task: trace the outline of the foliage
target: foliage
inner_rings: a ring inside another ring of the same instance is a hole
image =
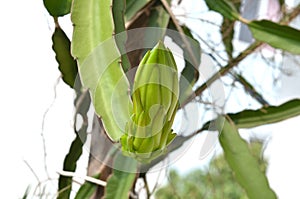
[[[212,159],[207,168],[195,170],[183,175],[178,174],[177,170],[170,170],[168,177],[168,183],[164,186],[158,189],[155,194],[155,198],[160,199],[183,198],[189,198],[194,199],[203,198],[221,198],[240,199],[244,199],[248,198],[246,193],[236,180],[235,176],[227,162],[225,158],[224,154],[222,154]],[[265,159],[262,158],[262,153],[263,145],[262,141],[258,140],[252,140],[249,144],[249,149],[253,156],[260,166],[260,170],[264,173],[266,172],[267,163]]]
[[[217,127],[220,134],[219,139],[221,145],[224,151],[225,157],[230,167],[233,171],[235,175],[236,179],[239,183],[245,190],[249,198],[258,198],[275,199],[276,197],[275,193],[270,187],[267,179],[265,175],[260,171],[259,166],[257,162],[250,152],[245,141],[241,138],[238,131],[236,127],[232,121],[229,117],[222,117],[220,116],[217,120]]]
[[[128,92],[133,86],[130,75],[124,74],[134,67],[139,64],[147,48],[152,48],[160,40],[164,40],[167,36],[176,43],[183,52],[184,58],[183,68],[180,79],[180,103],[177,109],[183,109],[186,105],[194,102],[206,105],[194,99],[207,97],[203,92],[218,79],[223,76],[241,84],[245,92],[263,106],[257,110],[250,110],[246,107],[238,113],[225,115],[208,123],[203,123],[203,128],[195,132],[185,132],[188,136],[178,135],[166,151],[171,152],[182,146],[184,142],[205,130],[214,130],[218,129],[221,134],[219,140],[226,158],[220,157],[211,163],[209,171],[196,171],[183,178],[174,171],[170,172],[170,184],[159,190],[156,194],[158,198],[170,198],[178,196],[193,198],[201,197],[216,198],[237,198],[242,197],[257,198],[276,198],[275,194],[270,188],[261,162],[257,164],[257,155],[254,159],[245,142],[239,137],[238,128],[249,128],[281,121],[299,115],[299,100],[291,100],[279,106],[271,106],[256,89],[244,76],[233,69],[265,43],[275,48],[295,54],[300,54],[300,31],[287,25],[300,13],[300,4],[289,12],[282,12],[282,21],[276,22],[265,20],[250,20],[243,18],[239,10],[241,5],[240,1],[221,0],[205,0],[208,10],[218,13],[224,19],[218,34],[222,37],[221,42],[226,56],[222,57],[216,49],[194,32],[185,24],[180,23],[174,14],[168,0],[144,0],[136,1],[132,0],[110,1],[93,0],[89,1],[81,0],[70,0],[56,1],[44,0],[44,4],[48,12],[54,18],[55,30],[52,37],[53,47],[62,77],[65,83],[71,87],[76,95],[75,104],[76,111],[75,118],[78,114],[82,116],[84,121],[79,130],[76,130],[76,118],[74,128],[76,136],[64,161],[63,170],[75,172],[77,161],[82,153],[82,148],[87,136],[88,118],[87,114],[91,102],[95,108],[96,120],[101,119],[103,130],[112,142],[110,147],[119,149],[120,139],[126,131],[126,125],[132,118],[131,112],[135,111],[134,94]],[[95,187],[87,183],[83,185],[79,192],[81,198],[87,197],[95,193],[98,199],[104,195],[108,198],[129,198],[129,193],[134,194],[134,186],[137,178],[146,174],[136,174],[116,168],[111,171],[106,166],[104,161],[99,177],[103,178],[107,183],[106,187]],[[241,22],[251,30],[254,42],[236,56],[233,48],[234,30],[235,22]],[[217,65],[218,71],[202,83],[199,77],[200,56],[205,53],[209,54]],[[72,183],[72,177],[60,175],[58,189],[58,198],[70,198]],[[72,41],[70,41],[59,24],[58,18],[71,12],[71,19],[74,26]],[[138,168],[145,172],[168,156],[164,155],[153,160],[149,158],[149,164],[143,164]],[[103,156],[115,166],[118,161],[110,152]],[[135,35],[129,32],[143,27],[153,27],[152,32],[150,28]],[[157,94],[153,93],[142,100],[150,102],[157,98]],[[132,148],[134,143],[122,141],[122,147]],[[206,51],[200,48],[200,43],[212,49]],[[130,159],[125,159],[124,165],[136,163]],[[211,110],[216,108],[213,101],[209,108]],[[104,177],[105,172],[111,173],[110,177]],[[130,49],[132,45],[143,49]],[[284,2],[280,0],[280,6],[285,7]],[[172,117],[174,117],[177,110],[173,110]],[[211,30],[201,30],[210,34]],[[171,30],[175,31],[179,34],[172,34]],[[203,109],[204,116],[207,109]],[[214,128],[207,128],[212,124]],[[160,139],[155,140],[161,144]],[[163,77],[168,80],[173,78]],[[151,75],[142,78],[149,78]]]

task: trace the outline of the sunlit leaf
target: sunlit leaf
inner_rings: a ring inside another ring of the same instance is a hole
[[[277,23],[270,21],[266,20],[263,20],[259,21],[252,21],[248,23],[248,27],[249,27],[253,35],[253,37],[259,41],[265,42],[274,47],[277,48],[296,54],[300,54],[300,31],[291,27],[285,25],[281,25]]]
[[[240,15],[239,16],[239,12],[236,9],[232,3],[226,0],[205,0],[206,3],[209,9],[214,11],[218,12],[225,17],[231,20],[238,20]]]
[[[106,131],[110,138],[115,141],[118,141],[125,129],[125,125],[129,118],[130,100],[128,93],[129,84],[123,70],[119,63],[120,59],[120,55],[113,37],[112,36],[114,32],[114,25],[111,10],[112,1],[105,1],[93,0],[89,1],[81,0],[73,0],[72,14],[71,18],[74,25],[74,28],[72,44],[72,55],[78,60],[79,66],[79,70],[83,86],[89,88],[92,97],[92,101],[96,112],[101,118]]]
[[[275,123],[300,115],[300,101],[299,99],[295,99],[278,106],[274,106],[264,107],[260,109],[256,110],[246,110],[236,113],[232,114],[228,114],[228,116],[232,119],[235,124],[237,128],[251,128],[263,125]],[[203,129],[208,129],[211,122],[207,122],[203,127]],[[210,129],[214,131],[214,128]]]
[[[70,13],[71,3],[72,5],[72,0],[43,0],[44,4],[44,5],[51,16],[57,17],[65,15],[69,13]]]
[[[121,54],[121,64],[125,72],[128,71],[129,68],[131,68],[129,60],[126,53],[125,46],[127,38],[127,35],[125,31],[125,23],[124,19],[125,7],[125,0],[113,0],[112,9],[113,16],[114,22],[114,29],[116,37],[116,43]]]
[[[300,100],[296,99],[285,103],[279,106],[271,106],[263,108],[256,110],[246,110],[239,113],[233,114],[229,114],[229,115],[237,126],[239,128],[250,128],[262,125],[274,123],[282,121],[296,116],[300,115]]]
[[[252,199],[262,198],[267,199],[273,199],[277,198],[275,193],[270,187],[267,179],[264,173],[260,170],[258,162],[255,159],[250,152],[246,142],[241,138],[238,132],[234,123],[227,118],[219,117],[217,123],[218,129],[220,133],[219,140],[222,147],[224,151],[225,158],[233,171],[238,182],[245,190],[249,198]]]

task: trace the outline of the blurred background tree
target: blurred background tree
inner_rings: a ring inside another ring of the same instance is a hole
[[[185,198],[196,199],[215,199],[219,198],[232,199],[246,199],[248,198],[244,190],[235,179],[234,174],[225,159],[223,154],[218,154],[220,155],[216,155],[206,167],[202,169],[197,169],[189,172],[185,174],[180,174],[175,170],[170,170],[168,176],[167,184],[161,187],[157,190],[155,194],[155,198],[160,199],[181,199]],[[266,172],[267,165],[267,161],[263,158],[262,154],[263,150],[263,141],[256,139],[252,139],[249,144],[250,151],[255,158],[259,164],[261,171]]]

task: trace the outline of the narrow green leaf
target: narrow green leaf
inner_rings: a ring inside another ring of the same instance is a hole
[[[205,0],[206,3],[209,9],[214,11],[218,12],[225,17],[231,20],[238,20],[240,16],[238,11],[236,9],[234,5],[230,2],[226,0]]]
[[[86,139],[86,128],[82,129],[78,132],[78,134],[72,143],[69,152],[66,156],[64,162],[63,169],[64,171],[68,171],[75,172],[76,168],[76,164],[82,153],[82,147],[85,141],[81,139]],[[59,192],[59,196],[56,198],[61,199],[66,199],[70,198],[70,195],[72,187],[72,177],[62,176],[62,174],[59,178],[58,188]]]
[[[80,188],[77,193],[74,199],[90,199],[92,195],[96,190],[98,185],[88,181],[86,181]],[[100,175],[100,174],[94,176],[95,179],[99,179]]]
[[[225,17],[221,26],[221,31],[223,44],[224,44],[227,55],[230,61],[232,59],[233,47],[232,41],[234,36],[234,27],[235,21],[230,20],[226,18]]]
[[[151,9],[151,11],[149,16],[149,20],[147,26],[148,27],[154,27],[158,28],[157,31],[146,31],[145,33],[144,42],[148,44],[145,46],[152,46],[154,47],[161,39],[162,41],[164,37],[166,32],[166,28],[168,25],[170,19],[170,15],[168,13],[163,7],[161,4],[160,4]],[[151,41],[151,45],[150,43]]]
[[[70,13],[71,6],[72,2],[72,0],[43,0],[44,4],[44,5],[51,16],[56,17],[62,16]]]
[[[252,33],[254,38],[259,41],[265,42],[274,47],[277,48],[296,54],[300,54],[300,31],[291,27],[285,25],[281,25],[277,23],[270,21],[266,20],[263,20],[259,21],[252,21],[248,23],[248,27],[249,27]]]
[[[167,27],[168,24],[170,19],[170,15],[167,12],[163,7],[162,5],[157,5],[152,11],[150,17],[149,15],[149,20],[148,27],[158,27],[163,28]]]
[[[74,87],[75,80],[77,76],[78,73],[77,64],[74,58],[72,57],[71,52],[71,43],[67,36],[62,29],[58,26],[59,27],[56,27],[52,37],[53,46],[52,47],[56,55],[56,59],[59,65],[59,69],[62,75],[62,78],[64,82],[72,88]]]
[[[295,99],[278,106],[274,106],[264,107],[260,109],[256,110],[246,110],[236,113],[232,114],[228,114],[228,115],[233,121],[237,127],[238,128],[251,128],[263,125],[275,123],[300,115],[300,101],[299,99]],[[210,123],[215,121],[211,121],[204,124],[203,129],[204,130],[208,130]],[[210,129],[214,131],[214,128]]]
[[[80,132],[81,136],[79,135],[78,134],[72,143],[69,152],[66,156],[64,162],[63,170],[66,171],[70,171],[74,172],[76,169],[76,164],[82,153],[82,147],[85,141],[81,139],[86,135],[86,127],[85,129],[81,129],[78,133],[79,134]],[[72,177],[62,176],[63,175],[59,176],[58,185],[59,194],[57,198],[60,199],[65,199],[70,198],[70,196],[72,188]]]
[[[127,38],[127,34],[126,33],[124,17],[125,9],[125,5],[126,1],[124,0],[113,0],[112,9],[113,17],[114,21],[115,35],[116,43],[121,54],[121,64],[125,72],[129,70],[129,68],[131,68],[129,60],[127,56],[125,46]]]
[[[232,73],[233,77],[240,83],[241,83],[244,88],[245,91],[253,98],[261,104],[266,107],[270,105],[258,91],[257,92],[253,85],[245,79],[242,75],[238,74]]]
[[[232,42],[234,35],[234,30],[235,20],[231,20],[227,18],[224,18],[221,27],[221,31],[223,43],[225,47],[225,49],[229,59],[230,60],[232,59],[233,51],[233,46]],[[239,10],[241,5],[241,1],[239,0],[238,1],[234,0],[230,0],[229,2],[233,5],[236,10]]]
[[[248,147],[246,142],[240,137],[238,132],[233,122],[220,116],[217,121],[218,130],[220,133],[219,140],[224,152],[225,157],[230,167],[233,171],[238,182],[245,190],[247,194],[250,199],[256,199],[260,198],[269,199],[273,199],[277,198],[275,193],[270,187],[267,179],[263,172],[260,170],[258,162],[255,159],[251,154]]]
[[[114,169],[112,174],[108,180],[106,186],[104,199],[124,199],[129,198],[130,189],[131,189],[135,180],[136,173],[134,171],[136,171],[137,167],[137,165],[135,161],[134,161],[130,158],[126,157],[121,154],[118,154],[116,158],[114,163],[115,167],[113,168],[118,168],[121,170],[115,169]],[[122,171],[122,167],[128,171],[132,171],[131,173],[124,171]]]
[[[126,0],[126,8],[125,15],[126,21],[128,21],[140,11],[140,9],[144,7],[150,0],[137,0],[139,1],[133,0]]]
[[[74,140],[71,144],[69,151],[64,160],[63,169],[64,171],[68,171],[75,172],[78,159],[79,159],[82,154],[82,148],[86,140],[87,136],[87,130],[88,124],[84,122],[82,126],[76,134],[76,136]],[[71,191],[72,187],[72,178],[70,177],[60,175],[58,185],[59,194],[57,198],[60,199],[68,199],[70,196]],[[88,108],[90,104],[90,96],[87,94],[83,93],[83,101],[77,109],[76,111],[86,120],[86,115],[88,111]],[[77,96],[76,102],[81,97],[79,96]]]
[[[112,0],[108,1],[90,0],[91,1],[79,0],[74,0],[73,3],[71,20],[74,24],[74,28],[72,44],[72,54],[78,61],[80,74],[84,87],[89,88],[96,113],[101,117],[108,136],[114,141],[119,141],[120,136],[123,134],[126,122],[129,120],[129,110],[131,107],[130,99],[128,93],[129,83],[119,63],[120,55],[113,37],[114,27],[112,12],[111,8]]]
[[[232,119],[239,129],[240,128],[251,128],[262,125],[274,123],[282,121],[296,116],[300,115],[300,101],[299,99],[295,99],[285,103],[279,106],[271,106],[264,108],[263,108],[256,110],[246,110],[239,113],[233,114],[228,114]]]
[[[30,187],[29,185],[26,189],[25,193],[23,194],[22,199],[27,199],[29,196]]]

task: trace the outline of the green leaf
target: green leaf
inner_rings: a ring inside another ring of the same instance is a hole
[[[300,31],[291,27],[285,25],[281,25],[267,20],[263,20],[259,21],[252,21],[248,23],[248,27],[249,27],[252,33],[254,38],[259,41],[265,42],[274,47],[277,48],[296,54],[300,54]]]
[[[65,159],[64,162],[63,170],[66,171],[70,171],[74,172],[76,169],[76,163],[77,161],[80,157],[82,153],[82,147],[84,143],[84,142],[81,137],[85,134],[84,130],[81,130],[82,136],[77,135],[74,141],[73,141],[71,145],[70,150]],[[70,197],[70,195],[72,187],[72,178],[70,177],[62,176],[62,174],[59,178],[59,185],[58,183],[59,194],[58,199],[65,199]]]
[[[227,18],[224,18],[221,27],[221,31],[223,43],[225,47],[225,49],[229,59],[230,61],[232,58],[233,50],[233,46],[232,42],[234,35],[234,30],[235,20],[231,20]],[[230,0],[229,2],[233,5],[236,10],[239,10],[241,5],[241,1],[239,0]]]
[[[84,87],[89,88],[96,113],[100,116],[109,137],[114,141],[119,141],[120,136],[124,133],[126,123],[129,119],[129,113],[132,105],[128,93],[129,83],[119,63],[120,59],[120,55],[113,37],[112,36],[114,32],[114,26],[111,7],[112,1],[106,1],[92,0],[88,1],[82,0],[74,0],[72,10],[72,14],[71,18],[74,25],[74,28],[72,44],[72,54],[78,60],[79,66],[79,70],[82,81]]]
[[[84,121],[81,127],[77,133],[76,131],[76,136],[74,140],[71,144],[69,151],[64,160],[63,169],[64,171],[68,171],[75,172],[78,159],[79,159],[82,154],[82,148],[85,142],[86,142],[87,134],[88,123]],[[72,177],[69,177],[60,175],[58,185],[59,194],[57,198],[60,199],[66,199],[70,197],[70,195],[72,187]],[[79,114],[81,114],[84,120],[87,120],[87,116],[88,108],[90,104],[90,97],[87,93],[83,93],[79,96],[77,96],[76,103],[82,97],[84,98],[83,99],[76,111]]]
[[[209,9],[214,11],[218,12],[225,17],[231,20],[238,20],[240,16],[238,11],[236,9],[234,5],[230,2],[226,0],[205,0],[206,3]]]
[[[170,19],[170,15],[168,13],[163,7],[162,5],[157,5],[151,12],[150,17],[149,15],[149,20],[148,27],[153,27],[166,28],[168,24]]]
[[[69,152],[66,156],[64,161],[63,170],[65,171],[69,171],[74,172],[76,169],[76,164],[82,153],[82,147],[85,141],[86,137],[86,133],[87,125],[86,128],[82,129],[78,132],[78,134],[72,143]],[[60,175],[58,184],[59,194],[58,199],[66,199],[70,197],[70,195],[72,187],[72,177],[69,177]]]
[[[233,121],[237,127],[238,128],[251,128],[263,125],[275,123],[300,115],[300,101],[299,99],[295,99],[278,106],[274,106],[264,107],[260,109],[256,110],[245,110],[237,113],[231,114],[227,114]],[[203,127],[203,130],[208,130],[209,126],[212,121],[209,121],[211,122],[207,122]],[[210,129],[214,131],[214,128]]]
[[[258,162],[255,159],[251,154],[248,147],[246,142],[240,137],[238,132],[233,122],[228,120],[222,117],[218,117],[217,123],[218,129],[220,133],[219,140],[222,147],[224,151],[225,158],[233,171],[238,182],[245,190],[249,198],[252,199],[262,198],[267,199],[273,199],[277,198],[275,193],[270,187],[267,179],[263,172],[260,170]]]
[[[137,167],[137,165],[135,161],[134,161],[130,158],[126,157],[121,154],[118,154],[115,160],[114,164],[114,168],[118,168],[121,170],[115,169],[114,169],[112,174],[108,180],[106,186],[104,199],[124,199],[129,198],[130,189],[131,189],[135,180],[136,174],[134,171],[136,171]],[[122,171],[122,168],[124,168],[128,171],[128,170],[133,172],[129,172],[131,173],[124,171]]]
[[[92,195],[96,190],[98,185],[88,181],[86,181],[80,188],[77,193],[75,197],[75,199],[90,199]],[[100,174],[94,176],[95,179],[99,179],[100,175]]]
[[[127,56],[125,46],[127,38],[127,36],[125,26],[124,15],[125,9],[125,5],[126,1],[124,0],[113,0],[112,9],[113,16],[114,20],[114,24],[116,37],[116,43],[121,54],[121,64],[125,72],[129,70],[131,68],[129,60]]]
[[[72,2],[72,0],[43,0],[44,4],[44,5],[51,16],[56,17],[62,16],[70,13],[71,6]]]
[[[240,83],[241,83],[244,88],[245,91],[253,98],[261,104],[266,107],[270,105],[258,91],[257,92],[253,85],[245,79],[242,75],[234,73],[232,73],[233,77]]]
[[[62,29],[58,26],[57,26],[53,34],[52,39],[53,45],[52,47],[56,55],[56,59],[59,65],[59,69],[62,75],[62,78],[64,82],[72,88],[74,87],[75,80],[77,76],[78,73],[77,64],[74,58],[72,57],[71,52],[71,45],[70,41],[67,36]]]
[[[29,185],[26,189],[25,193],[23,194],[22,199],[27,199],[29,196],[30,187]]]
[[[145,34],[144,39],[144,43],[148,43],[144,46],[152,46],[154,47],[161,39],[162,41],[164,37],[166,32],[166,28],[168,25],[170,19],[170,15],[168,13],[163,7],[161,4],[160,4],[152,8],[151,11],[148,19],[149,19],[147,26],[148,27],[153,27],[157,28],[156,31],[146,31]]]
[[[144,7],[149,1],[150,3],[150,0],[137,0],[139,1],[133,0],[126,0],[126,8],[125,15],[126,21],[128,21],[134,17],[132,16],[135,16],[140,9]]]
[[[251,128],[256,127],[262,125],[274,123],[282,121],[296,116],[300,115],[300,100],[296,99],[285,103],[279,106],[271,106],[264,108],[263,108],[256,110],[246,110],[239,113],[233,114],[228,114],[228,115],[234,122],[237,126],[239,128]]]
[[[221,26],[221,28],[222,40],[225,47],[225,49],[229,59],[230,60],[232,59],[233,47],[232,41],[234,36],[234,27],[235,21],[232,21],[228,19],[224,18],[223,22]]]

